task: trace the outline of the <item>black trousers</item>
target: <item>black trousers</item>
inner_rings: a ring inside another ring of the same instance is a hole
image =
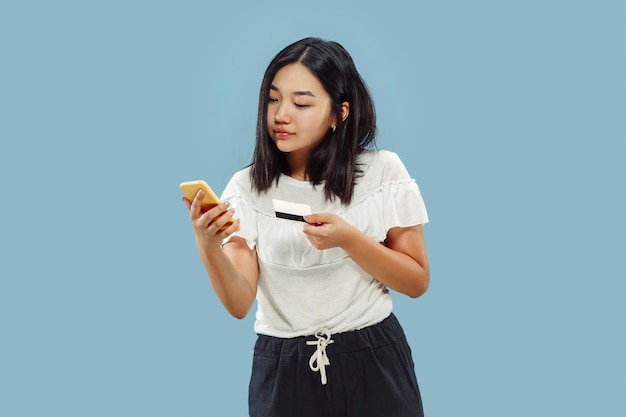
[[[327,345],[325,351],[330,364],[315,372],[310,367],[311,356],[316,353],[315,336],[284,339],[260,334],[255,345],[252,372],[249,391],[249,417],[424,417],[420,393],[414,370],[414,362],[402,328],[393,314],[380,323],[355,331],[331,335],[333,342]],[[318,355],[315,364],[319,366],[323,359]],[[321,374],[325,371],[326,383],[322,383]]]

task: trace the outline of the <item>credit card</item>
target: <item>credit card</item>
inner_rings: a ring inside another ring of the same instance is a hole
[[[281,200],[276,199],[272,199],[276,217],[291,220],[297,221],[304,222],[304,215],[311,215],[311,210],[309,205],[297,203]]]

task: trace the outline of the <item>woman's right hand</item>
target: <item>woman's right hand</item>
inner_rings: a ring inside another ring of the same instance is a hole
[[[239,228],[239,220],[233,218],[234,210],[230,206],[228,202],[223,202],[204,213],[201,210],[201,203],[204,193],[200,190],[195,197],[193,201],[184,196],[181,198],[190,211],[190,218],[196,237],[197,243],[199,247],[207,250],[221,249],[221,245],[224,239],[229,236]],[[230,221],[228,220],[232,220],[232,224],[227,227],[223,227]]]
[[[249,249],[245,239],[234,236],[222,250],[223,240],[237,230],[240,224],[239,219],[233,218],[234,211],[226,201],[202,214],[201,205],[203,192],[199,191],[192,201],[185,197],[181,198],[190,211],[190,219],[196,235],[196,241],[202,261],[208,274],[214,290],[220,300],[230,314],[240,319],[246,316],[254,302],[256,295],[259,268],[255,249]],[[232,219],[232,224],[226,225]]]

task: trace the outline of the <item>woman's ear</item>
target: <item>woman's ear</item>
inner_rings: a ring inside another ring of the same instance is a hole
[[[340,110],[342,122],[346,120],[349,114],[349,111],[350,107],[349,102],[346,101],[341,104],[341,106]],[[333,114],[332,120],[332,124],[330,128],[335,132],[337,120],[336,122],[336,118]]]
[[[347,118],[349,114],[350,109],[350,105],[349,102],[346,101],[341,104],[341,113],[342,121],[345,121]]]

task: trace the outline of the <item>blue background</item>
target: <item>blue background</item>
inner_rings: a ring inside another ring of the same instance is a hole
[[[626,417],[625,248],[626,2],[609,0],[337,2],[239,1],[224,2],[102,1],[1,1],[0,6],[0,371],[0,417],[78,416],[247,416],[247,389],[254,338],[252,314],[241,322],[228,316],[213,293],[197,254],[186,208],[180,201],[178,183],[203,177],[220,193],[233,172],[251,161],[258,91],[264,69],[276,52],[295,40],[311,35],[337,40],[349,50],[375,98],[379,119],[379,147],[397,152],[420,185],[432,220],[425,229],[432,267],[432,288],[416,301],[395,293],[395,311],[407,330],[428,417],[483,416]]]

